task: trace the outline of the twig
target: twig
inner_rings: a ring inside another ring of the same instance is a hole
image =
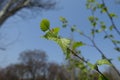
[[[113,27],[120,37],[120,32],[116,26],[114,22],[112,17],[111,17],[109,12],[110,11],[106,10],[106,14],[107,14],[111,22]],[[105,8],[107,8],[105,4],[104,0],[102,0],[102,2]]]
[[[103,75],[101,76],[106,80],[108,80],[108,78],[102,73],[100,71],[97,66],[96,71],[101,74],[99,75]]]
[[[92,42],[93,46],[101,55],[101,56],[107,60],[108,60],[108,61],[112,66],[115,71],[116,71],[119,76],[120,76],[120,74],[118,70],[117,69],[113,64],[105,55],[102,51],[103,50],[100,50],[98,46],[96,44],[94,40],[95,39],[92,39],[88,36],[84,34],[82,36],[86,37],[88,39]]]
[[[67,49],[75,56],[87,64],[89,62],[83,58],[81,58],[81,57],[77,55],[77,53],[72,50],[69,48]],[[107,79],[104,74],[99,71],[98,67],[93,70],[96,70],[104,79],[108,80]]]

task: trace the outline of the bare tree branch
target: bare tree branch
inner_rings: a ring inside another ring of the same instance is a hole
[[[30,9],[37,8],[41,10],[42,9],[48,10],[49,9],[53,9],[55,6],[56,4],[57,3],[51,0],[43,1],[45,0],[1,0],[4,4],[5,5],[0,5],[1,10],[0,11],[0,28],[4,22],[10,17],[17,13],[19,11],[24,8]]]

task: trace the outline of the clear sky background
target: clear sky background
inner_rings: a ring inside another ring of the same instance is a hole
[[[74,25],[74,24],[83,31],[89,34],[90,32],[90,24],[87,17],[91,15],[89,10],[86,10],[85,3],[86,0],[57,0],[58,2],[58,6],[57,4],[58,9],[54,10],[38,12],[38,13],[33,14],[33,17],[30,12],[31,11],[24,12],[20,12],[16,15],[8,19],[4,24],[0,31],[4,37],[0,42],[1,45],[7,48],[6,49],[5,51],[0,51],[0,66],[6,66],[6,65],[18,62],[18,58],[20,53],[23,51],[28,50],[32,50],[37,49],[45,51],[48,56],[48,61],[52,62],[63,63],[65,62],[64,56],[60,48],[56,43],[40,38],[44,33],[40,31],[39,25],[41,20],[44,18],[46,18],[50,20],[51,22],[51,27],[61,27],[61,22],[59,21],[59,17],[62,16],[67,18],[70,24],[70,25]],[[115,58],[119,56],[120,56],[120,53],[118,53],[112,49],[114,47],[108,47],[110,46],[114,46],[108,41],[101,41],[102,35],[101,33],[96,39],[97,43],[99,46],[106,54],[110,59],[111,57]],[[84,47],[80,48],[82,50],[82,54],[93,63],[98,59],[100,59],[100,55],[95,49],[88,47]],[[119,8],[120,10],[120,5],[117,5],[113,3],[113,0],[109,0],[107,3],[107,7],[108,6],[111,8],[109,10],[116,13],[120,16],[119,13],[120,13]],[[66,37],[71,37],[69,30],[62,29],[61,34]],[[87,40],[75,33],[74,35],[74,39],[76,40],[85,41],[89,43]],[[100,14],[97,14],[102,20],[103,18],[106,23],[107,21],[107,25],[110,25],[109,22],[108,18],[105,18],[105,16]],[[116,59],[113,61],[117,67],[120,67],[120,62],[116,61],[118,60]],[[116,24],[119,25],[120,19],[116,19]],[[21,15],[22,17],[18,16]]]

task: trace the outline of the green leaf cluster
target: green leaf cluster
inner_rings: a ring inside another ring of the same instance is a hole
[[[110,13],[109,16],[113,18],[113,17],[117,17],[118,16],[114,13]]]
[[[120,47],[115,47],[115,50],[119,52],[120,52]]]
[[[81,42],[74,42],[72,46],[72,49],[75,50],[76,48],[86,45],[84,43],[80,41]]]
[[[50,23],[49,20],[45,19],[42,19],[41,24],[40,22],[40,27],[43,32],[47,31],[47,29],[48,31],[50,27]]]
[[[107,35],[106,36],[105,34],[104,39],[108,38],[113,39],[115,37],[111,34]],[[114,40],[111,41],[114,43]]]
[[[97,60],[96,65],[100,65],[98,66],[105,65],[111,65],[107,59],[100,59],[102,60]]]
[[[92,38],[90,35],[90,37],[83,34],[83,32],[77,30],[75,25],[74,24],[71,28],[70,26],[71,32],[77,31],[75,32],[78,32],[83,36],[87,38],[92,42],[94,43],[91,45],[89,45],[97,48],[94,42],[95,39],[94,38],[96,37],[95,33],[100,33],[104,32],[105,33],[104,38],[104,39],[108,39],[112,41],[111,42],[115,45],[115,48],[114,49],[119,52],[120,52],[120,47],[118,46],[120,43],[120,41],[115,39],[116,36],[110,32],[114,31],[113,30],[113,29],[117,29],[115,25],[114,24],[113,18],[118,16],[114,13],[112,13],[108,11],[108,7],[103,3],[105,2],[100,2],[96,0],[87,0],[87,2],[86,7],[90,10],[92,11],[92,16],[89,16],[88,19],[90,22],[92,26],[91,32],[92,36]],[[55,42],[60,46],[62,50],[66,55],[66,57],[70,59],[71,57],[70,53],[74,53],[74,51],[77,55],[77,49],[82,46],[87,45],[84,42],[80,41],[73,41],[73,44],[70,39],[66,38],[64,38],[60,37],[59,33],[60,29],[59,27],[52,28],[51,30],[50,25],[50,24],[49,20],[45,19],[43,19],[40,24],[40,27],[43,32],[45,32],[45,35],[42,36],[43,38],[54,41]],[[87,71],[87,69],[84,64],[84,63],[92,69],[90,70],[95,70],[99,72],[98,70],[98,66],[105,65],[110,65],[110,66],[112,65],[110,61],[112,60],[108,59],[104,56],[102,56],[102,59],[98,60],[97,60],[95,64],[90,63],[89,61],[85,60],[85,62],[79,63],[79,61],[75,61],[73,60],[76,67],[78,67],[84,70],[83,68],[86,68]],[[107,13],[108,18],[110,18],[111,24],[112,22],[111,26],[107,26],[105,23],[105,21],[100,21],[101,18],[97,17],[96,18],[95,11],[97,12],[98,9],[101,13]],[[64,28],[68,26],[68,22],[66,18],[65,17],[61,17],[59,18],[62,23],[62,27],[64,27]],[[100,75],[99,78],[99,80],[109,80],[103,76],[105,75]],[[120,57],[117,59],[120,60]]]
[[[60,28],[58,27],[50,29],[50,24],[49,20],[45,19],[43,19],[40,24],[40,27],[43,32],[45,32],[45,35],[43,36],[42,37],[46,39],[51,40],[57,43],[62,49],[64,53],[67,53],[67,48],[69,47],[70,41],[70,40],[66,38],[62,38],[59,36],[59,32]],[[64,20],[63,19],[63,21],[64,21]]]
[[[67,19],[61,16],[59,19],[63,24],[62,25],[63,28],[67,27],[68,22]]]
[[[98,18],[94,16],[89,16],[88,19],[91,23],[94,28],[97,24]]]

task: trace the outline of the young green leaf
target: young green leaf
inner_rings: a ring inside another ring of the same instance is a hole
[[[114,13],[110,13],[109,16],[112,17],[116,17],[118,16]]]
[[[58,35],[58,34],[60,30],[60,28],[58,27],[56,27],[51,30],[54,35]]]
[[[113,40],[111,41],[115,44],[120,44],[120,41],[118,40]]]
[[[106,29],[106,26],[104,22],[102,21],[100,22],[101,28],[102,31]]]
[[[101,13],[103,13],[107,12],[108,9],[105,7],[104,7],[101,9]]]
[[[72,47],[74,51],[76,48],[86,45],[83,43],[83,42],[74,42]]]
[[[71,32],[74,32],[76,29],[76,25],[73,25],[71,28]]]
[[[113,30],[114,26],[111,25],[109,28],[111,32]]]
[[[97,7],[101,9],[104,8],[104,4],[98,4]]]
[[[66,38],[61,38],[57,40],[56,41],[63,51],[65,53],[67,53],[67,48],[68,48],[70,44],[70,40]]]
[[[89,16],[88,19],[90,22],[94,22],[95,19],[94,16]]]
[[[118,58],[119,62],[120,60],[120,55]]]
[[[51,40],[55,41],[61,48],[65,54],[67,54],[69,45],[70,44],[70,40],[66,38],[61,38],[57,39],[59,38],[52,39],[48,38]]]
[[[50,23],[48,19],[43,19],[40,24],[40,27],[43,32],[47,31],[47,29],[48,31],[50,27]]]
[[[120,47],[116,47],[115,50],[119,52],[120,52]]]
[[[97,30],[92,29],[91,32],[92,35],[94,35],[96,31]]]
[[[59,20],[63,23],[62,26],[64,28],[68,27],[67,26],[67,22],[68,23],[67,19],[63,17],[60,17]]]
[[[95,0],[86,0],[89,2],[95,2]]]
[[[67,23],[67,22],[66,18],[62,17],[59,18],[62,23]]]
[[[68,46],[69,48],[70,40],[66,38],[61,38],[58,36],[59,28],[53,28],[53,29],[47,32],[43,37],[43,38],[54,41],[55,42],[60,46],[64,53],[67,53],[68,49],[67,51]]]
[[[101,25],[101,29],[104,30],[106,29],[106,26],[105,25]]]
[[[93,64],[88,62],[87,65],[92,69],[90,70],[94,70],[96,66],[97,65],[93,65]]]
[[[98,65],[102,65],[106,64],[107,65],[111,65],[107,59],[102,59],[100,60],[99,60],[95,63]]]

